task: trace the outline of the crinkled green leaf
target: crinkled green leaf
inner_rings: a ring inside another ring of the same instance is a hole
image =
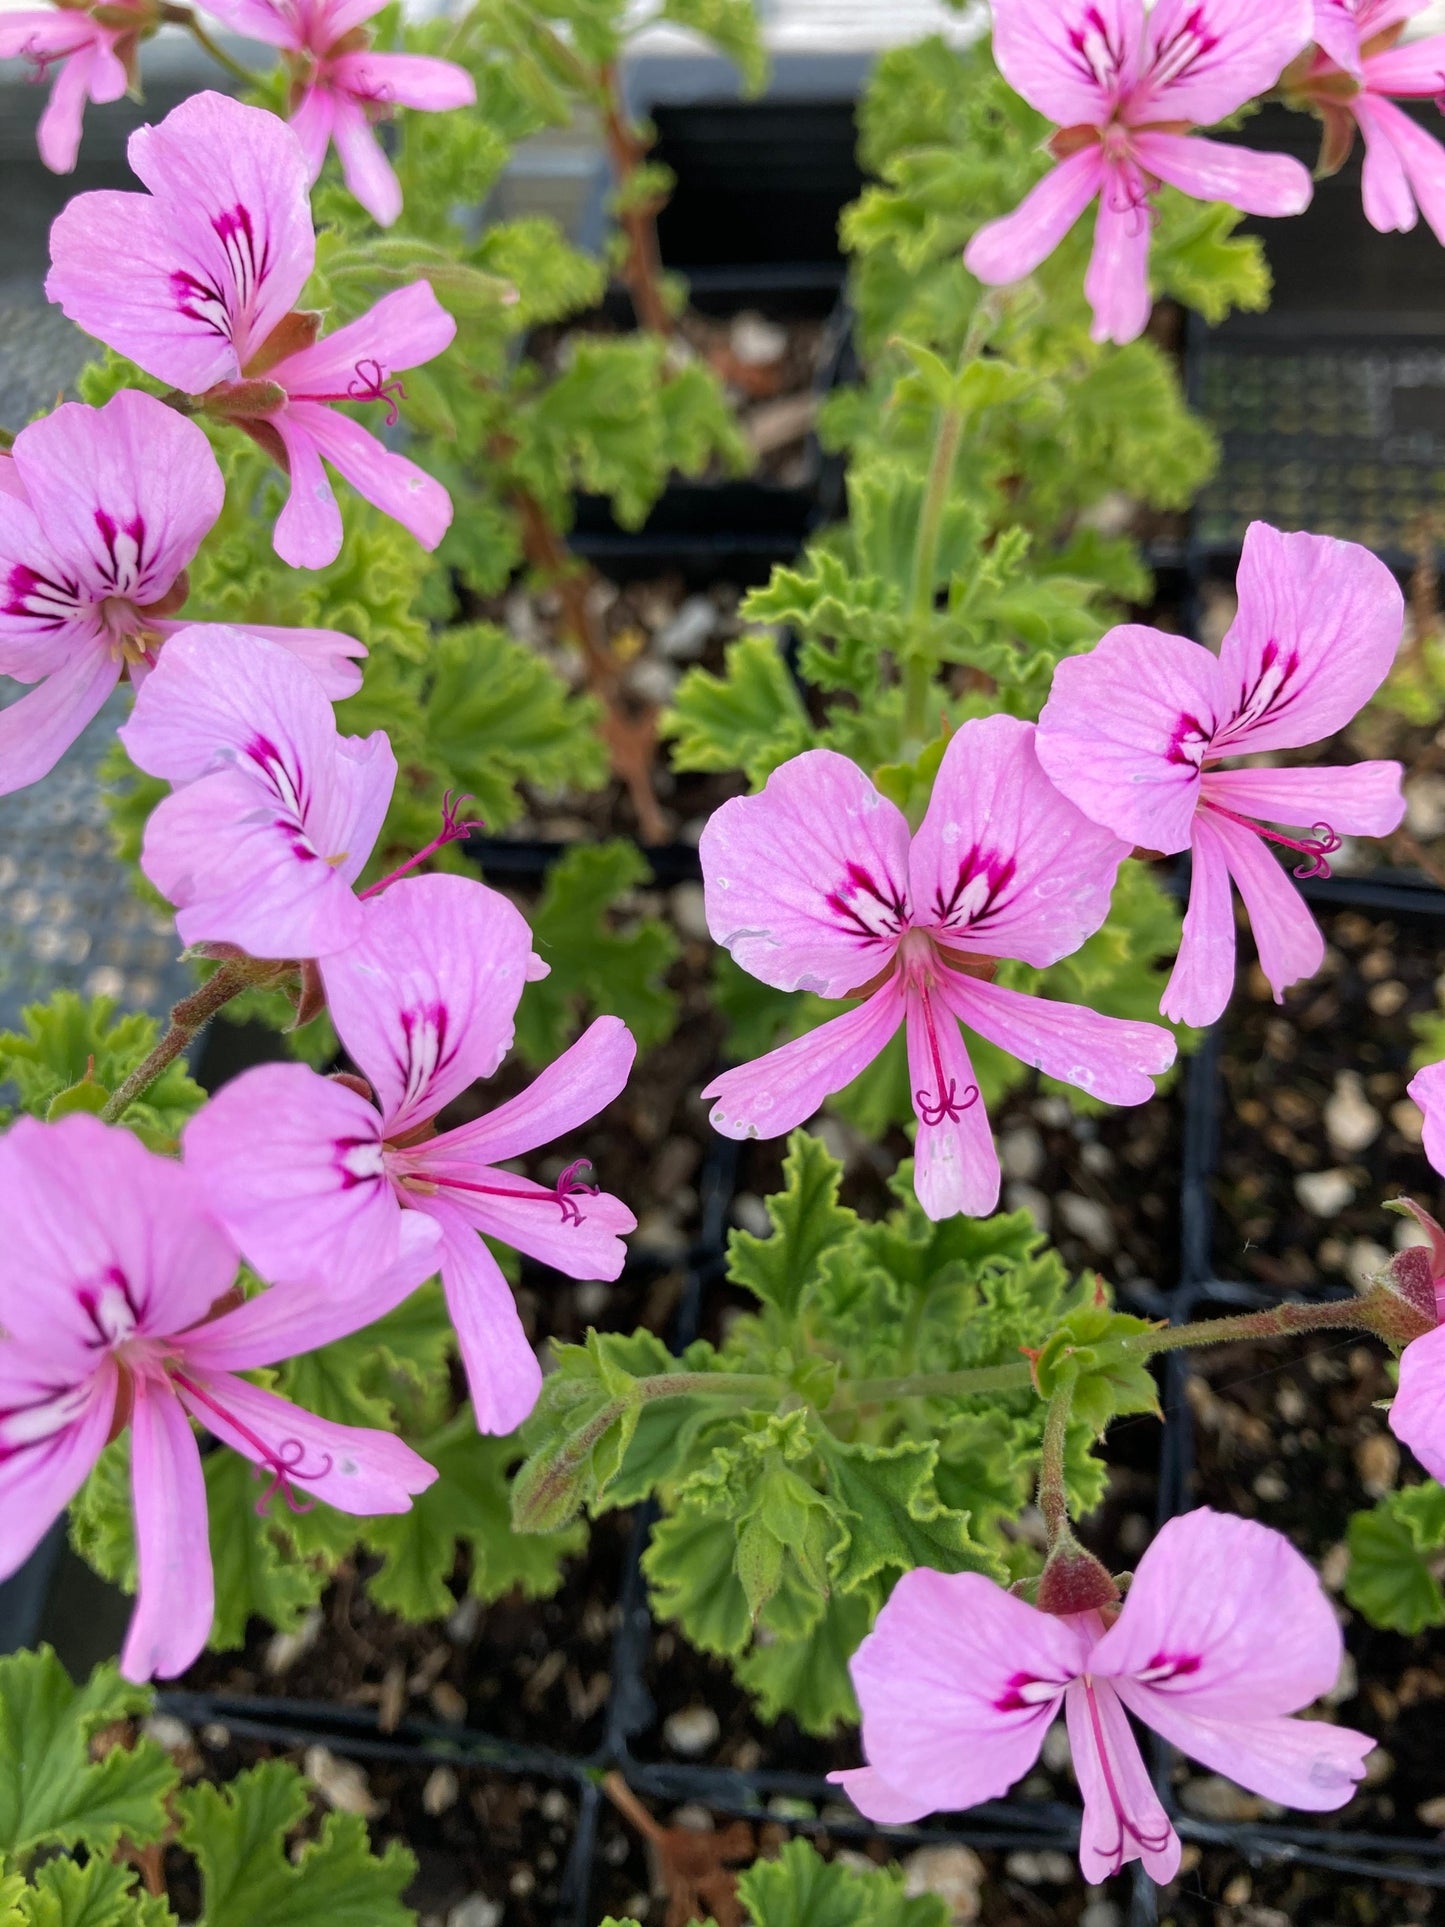
[[[761,1859],[739,1877],[738,1892],[753,1927],[949,1927],[950,1911],[945,1901],[936,1895],[908,1896],[901,1870],[891,1867],[865,1871],[853,1864],[825,1861],[809,1840],[789,1840],[775,1858]]]
[[[784,1168],[785,1188],[767,1201],[774,1231],[767,1239],[736,1229],[729,1235],[728,1268],[731,1281],[748,1289],[785,1318],[792,1316],[810,1289],[824,1254],[850,1236],[858,1223],[855,1213],[837,1202],[843,1167],[827,1150],[821,1140],[800,1129],[791,1134]]]
[[[1350,1557],[1345,1589],[1347,1599],[1374,1624],[1411,1636],[1445,1621],[1445,1490],[1431,1479],[1387,1494],[1372,1510],[1354,1513],[1346,1533]]]

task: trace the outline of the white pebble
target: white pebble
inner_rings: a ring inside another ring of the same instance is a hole
[[[714,1746],[720,1735],[720,1721],[712,1708],[700,1704],[681,1709],[668,1717],[663,1726],[663,1740],[673,1752],[685,1758],[697,1758]]]
[[[447,1927],[500,1927],[504,1917],[504,1909],[501,1903],[493,1900],[480,1893],[474,1893],[453,1907],[447,1915]]]
[[[999,1140],[998,1148],[1001,1167],[1004,1177],[1028,1183],[1037,1179],[1044,1167],[1045,1155],[1043,1143],[1038,1131],[1026,1125],[1005,1131]]]
[[[689,661],[699,656],[718,626],[720,611],[709,596],[695,595],[686,599],[671,618],[655,633],[654,644],[658,651],[671,661]]]
[[[1346,1276],[1355,1290],[1362,1290],[1386,1269],[1390,1261],[1390,1254],[1385,1248],[1370,1240],[1358,1238],[1349,1245],[1345,1267]]]
[[[1299,1174],[1295,1180],[1295,1191],[1300,1203],[1314,1215],[1323,1218],[1335,1217],[1350,1204],[1355,1195],[1355,1186],[1346,1171],[1336,1169],[1320,1172]]]
[[[906,1894],[910,1897],[933,1895],[942,1899],[947,1906],[953,1927],[964,1927],[978,1919],[981,1908],[981,1889],[987,1873],[983,1863],[973,1850],[962,1844],[921,1848],[902,1862]]]
[[[1066,1229],[1083,1239],[1092,1250],[1101,1254],[1113,1252],[1117,1245],[1117,1232],[1112,1215],[1102,1203],[1067,1191],[1057,1198],[1058,1215]]]
[[[1329,1141],[1337,1153],[1346,1156],[1363,1150],[1378,1136],[1383,1124],[1382,1116],[1367,1099],[1359,1072],[1344,1070],[1337,1075],[1333,1091],[1324,1108],[1324,1121]]]

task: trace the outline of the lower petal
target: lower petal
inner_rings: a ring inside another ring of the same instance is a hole
[[[1291,827],[1321,826],[1346,835],[1385,836],[1399,827],[1405,815],[1401,765],[1392,761],[1373,761],[1335,768],[1210,770],[1203,778],[1202,795],[1206,801],[1213,798],[1236,813]]]
[[[1286,155],[1260,152],[1195,136],[1143,133],[1134,137],[1133,150],[1141,165],[1150,173],[1198,200],[1222,202],[1248,214],[1268,216],[1291,216],[1301,214],[1312,200],[1312,183],[1308,170],[1298,161]]]
[[[924,1817],[932,1810],[929,1805],[892,1787],[871,1767],[835,1771],[827,1776],[830,1783],[840,1786],[863,1816],[881,1825],[905,1825]]]
[[[64,174],[74,170],[82,137],[84,109],[88,97],[90,77],[95,55],[93,46],[85,46],[63,60],[56,74],[48,101],[37,126],[37,144],[43,163],[54,173]]]
[[[1217,819],[1212,826],[1224,845],[1226,862],[1245,903],[1256,944],[1260,966],[1273,989],[1276,1002],[1283,1002],[1283,992],[1292,984],[1315,975],[1324,959],[1324,940],[1312,914],[1282,866],[1257,833],[1223,819]]]
[[[477,1164],[435,1173],[447,1202],[477,1230],[572,1278],[616,1280],[627,1258],[622,1236],[636,1229],[636,1218],[623,1202],[610,1193],[575,1190],[567,1194],[497,1168]],[[435,1174],[431,1163],[418,1167],[427,1178]]]
[[[320,403],[295,401],[277,423],[301,418],[310,440],[363,498],[404,526],[427,551],[435,549],[451,523],[452,503],[444,487],[410,460],[388,450],[360,424]]]
[[[1370,143],[1379,141],[1389,145],[1414,197],[1437,239],[1445,243],[1445,148],[1406,113],[1391,102],[1367,93],[1355,99],[1355,111],[1366,139],[1368,169]]]
[[[1113,166],[1104,171],[1093,251],[1085,282],[1085,293],[1094,312],[1093,339],[1125,345],[1139,337],[1147,327],[1152,307],[1148,279],[1148,261],[1151,233],[1151,210],[1138,169]]]
[[[577,1041],[539,1075],[527,1089],[474,1122],[446,1133],[431,1148],[436,1162],[463,1150],[470,1162],[493,1164],[511,1159],[550,1143],[593,1118],[622,1092],[635,1060],[636,1043],[626,1025],[614,1016],[598,1017]]]
[[[434,1212],[443,1232],[442,1279],[449,1310],[458,1340],[479,1432],[492,1435],[509,1434],[530,1415],[541,1389],[542,1371],[525,1333],[511,1290],[497,1263],[476,1232],[456,1212],[444,1206]]]
[[[423,55],[383,53],[367,50],[338,57],[330,63],[330,73],[339,84],[358,97],[426,111],[447,110],[475,104],[476,86],[468,70],[453,62]]]
[[[174,1677],[191,1665],[205,1645],[214,1614],[214,1591],[205,1485],[197,1442],[183,1408],[168,1386],[149,1379],[138,1382],[132,1416],[132,1479],[139,1577],[137,1600],[121,1656],[121,1674],[134,1681]]]
[[[951,1008],[961,1021],[1029,1066],[1109,1103],[1128,1105],[1146,1102],[1156,1094],[1153,1079],[1172,1067],[1177,1049],[1173,1036],[1159,1025],[1112,1017],[1086,1008],[963,977],[951,975],[944,987]]]
[[[389,227],[397,220],[402,208],[401,184],[383,151],[374,128],[358,102],[341,93],[334,100],[332,133],[348,190],[380,226]]]
[[[896,1032],[904,1017],[904,998],[896,979],[891,979],[862,1004],[756,1060],[722,1074],[702,1091],[703,1099],[717,1099],[709,1122],[721,1135],[735,1139],[780,1137],[814,1115],[827,1097],[843,1089],[875,1059]]]
[[[1390,1428],[1432,1477],[1445,1482],[1445,1325],[1409,1343],[1400,1358],[1398,1390],[1387,1415]]]
[[[1074,1770],[1085,1803],[1079,1850],[1084,1880],[1096,1885],[1117,1874],[1124,1865],[1138,1858],[1156,1881],[1167,1884],[1178,1873],[1182,1846],[1155,1792],[1121,1702],[1109,1681],[1072,1682],[1065,1695],[1066,1718]]]
[[[1161,1012],[1169,1021],[1202,1028],[1214,1023],[1226,1009],[1234,987],[1236,971],[1236,937],[1231,883],[1223,843],[1209,819],[1197,814],[1193,829],[1191,887],[1177,959],[1161,1002]]]
[[[311,85],[307,87],[288,123],[301,144],[310,180],[314,183],[320,174],[331,142],[334,122],[334,95],[328,87]]]
[[[1280,1716],[1256,1720],[1215,1721],[1189,1713],[1170,1695],[1122,1678],[1114,1683],[1119,1696],[1135,1715],[1190,1758],[1265,1799],[1306,1811],[1334,1811],[1354,1796],[1364,1772],[1363,1760],[1377,1743],[1367,1735],[1323,1721]]]
[[[105,1446],[114,1413],[117,1380],[112,1369],[96,1377],[93,1399],[80,1417],[33,1444],[14,1447],[0,1455],[0,1578],[7,1577],[22,1565],[86,1480]]]
[[[1412,232],[1418,223],[1418,210],[1404,162],[1385,117],[1375,115],[1375,101],[1363,93],[1352,102],[1355,118],[1364,137],[1365,149],[1362,176],[1364,213],[1378,233]]]
[[[965,250],[964,266],[985,285],[1002,285],[1020,280],[1037,268],[1059,245],[1099,191],[1103,168],[1098,145],[1092,145],[1050,170],[1011,214],[987,224],[976,233]]]
[[[907,1041],[911,1091],[918,1124],[915,1144],[914,1189],[923,1210],[934,1221],[957,1215],[983,1216],[993,1211],[998,1201],[1001,1174],[991,1129],[957,1018],[938,987],[934,991],[910,990],[907,1007]]]
[[[272,626],[247,621],[224,625],[165,620],[152,622],[151,626],[166,635],[183,631],[204,638],[238,630],[283,648],[306,665],[331,701],[338,702],[356,693],[362,685],[362,672],[358,664],[369,654],[365,646],[354,638],[334,630]]]
[[[0,795],[11,793],[34,783],[49,773],[96,715],[119,680],[120,664],[107,650],[97,649],[80,652],[13,704],[0,711]]]
[[[176,1381],[180,1398],[206,1430],[288,1488],[290,1503],[301,1505],[313,1497],[352,1515],[368,1517],[408,1511],[414,1495],[427,1489],[437,1479],[435,1469],[396,1437],[382,1432],[336,1424],[315,1416],[282,1397],[225,1372],[193,1372]]]
[[[325,471],[317,444],[309,429],[309,416],[325,411],[313,405],[301,421],[294,406],[269,419],[285,443],[291,489],[275,525],[273,545],[277,554],[292,567],[317,569],[330,565],[340,552],[343,533],[341,515],[332,485]]]

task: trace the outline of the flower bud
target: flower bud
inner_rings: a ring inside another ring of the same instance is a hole
[[[1114,1580],[1100,1561],[1082,1547],[1070,1535],[1062,1540],[1050,1554],[1039,1582],[1036,1603],[1040,1610],[1061,1616],[1097,1611],[1118,1604],[1120,1595]]]

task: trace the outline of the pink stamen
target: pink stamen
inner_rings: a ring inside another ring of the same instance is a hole
[[[348,398],[359,401],[372,400],[386,402],[387,408],[386,426],[396,426],[399,420],[398,399],[406,400],[406,390],[399,376],[386,379],[384,369],[375,359],[367,358],[355,364],[355,377],[346,390]]]
[[[565,1168],[558,1178],[554,1187],[556,1199],[561,1209],[563,1222],[581,1225],[584,1220],[582,1210],[571,1200],[576,1195],[597,1196],[600,1190],[599,1186],[585,1182],[576,1174],[591,1170],[591,1160],[580,1158]]]
[[[1295,851],[1306,857],[1308,862],[1295,868],[1292,874],[1299,880],[1328,879],[1332,873],[1327,859],[1341,849],[1343,839],[1325,822],[1313,824],[1311,837],[1302,840],[1291,838],[1252,819],[1238,814],[1206,796],[1203,800],[1205,806],[1268,841]]]
[[[1117,1872],[1123,1861],[1123,1840],[1126,1833],[1135,1840],[1145,1852],[1160,1853],[1168,1844],[1172,1831],[1166,1819],[1165,1831],[1160,1835],[1151,1837],[1142,1833],[1126,1815],[1123,1800],[1117,1788],[1091,1680],[1086,1677],[1082,1681],[1092,1729],[1103,1775],[1120,1834],[1117,1846],[1109,1850]]]
[[[31,39],[21,46],[19,57],[27,63],[26,84],[43,85],[52,68],[70,56],[40,50]]]
[[[477,1195],[504,1197],[537,1203],[548,1201],[556,1203],[560,1207],[563,1223],[580,1226],[584,1221],[584,1213],[573,1200],[578,1195],[596,1196],[601,1187],[583,1182],[577,1175],[581,1170],[591,1170],[590,1160],[583,1158],[575,1161],[563,1170],[552,1189],[523,1190],[499,1185],[489,1185],[427,1172],[428,1181],[445,1188],[455,1189]]]
[[[939,1095],[937,1100],[931,1099],[926,1089],[915,1090],[914,1101],[920,1121],[928,1128],[935,1128],[946,1119],[950,1122],[958,1122],[964,1113],[978,1101],[980,1093],[976,1085],[969,1085],[962,1099],[957,1098],[957,1079],[946,1077],[937,1036],[930,994],[926,985],[919,985],[919,991]]]
[[[459,813],[464,804],[472,800],[469,794],[448,790],[443,796],[442,831],[422,849],[381,880],[359,893],[359,900],[365,900],[381,892],[413,870],[442,848],[453,842],[462,840],[476,831],[485,829],[485,819],[462,820]]]
[[[263,1477],[269,1471],[272,1481],[254,1507],[257,1517],[264,1517],[271,1502],[279,1491],[293,1515],[303,1515],[314,1509],[315,1499],[299,1499],[290,1486],[293,1480],[308,1482],[327,1477],[334,1467],[334,1457],[323,1450],[319,1469],[303,1470],[307,1447],[295,1437],[283,1439],[275,1450],[187,1376],[173,1370],[169,1374],[173,1383],[214,1414],[250,1444],[263,1462],[255,1468],[257,1477]]]

